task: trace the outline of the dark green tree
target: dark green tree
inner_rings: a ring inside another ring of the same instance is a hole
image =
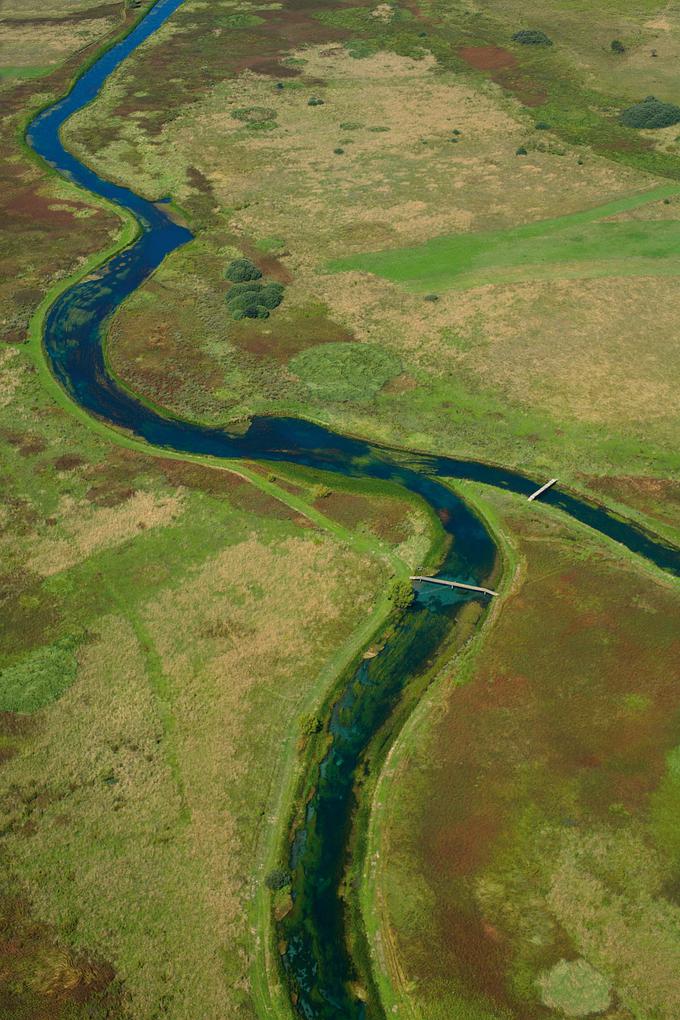
[[[234,283],[256,280],[262,277],[262,271],[252,262],[246,258],[240,258],[232,261],[228,266],[225,274],[227,279]]]

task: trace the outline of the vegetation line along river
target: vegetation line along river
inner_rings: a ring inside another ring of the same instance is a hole
[[[26,139],[35,151],[68,180],[132,213],[141,228],[136,241],[104,263],[95,274],[65,289],[44,314],[43,352],[52,373],[74,403],[94,417],[154,446],[180,454],[285,461],[358,478],[386,479],[404,486],[428,502],[438,515],[451,540],[439,576],[480,584],[489,576],[495,561],[495,545],[480,519],[438,477],[471,479],[528,495],[538,483],[519,474],[485,464],[392,449],[338,434],[302,419],[256,417],[242,436],[165,416],[121,388],[107,371],[103,351],[108,322],[123,301],[149,277],[167,255],[192,239],[191,231],[173,222],[164,208],[100,177],[70,154],[60,142],[60,128],[67,119],[96,97],[108,76],[180,6],[183,0],[159,0],[133,31],[107,51],[78,79],[67,96],[40,113],[29,126]],[[290,864],[294,908],[277,924],[294,1009],[308,1020],[382,1017],[378,997],[369,993],[367,1002],[353,990],[354,967],[346,949],[345,918],[339,893],[353,813],[355,781],[368,743],[389,717],[406,684],[426,671],[467,597],[452,589],[431,586],[422,589],[381,652],[347,671],[338,699],[322,723],[328,736],[322,760],[316,762],[304,788],[311,793],[292,836]],[[675,575],[680,573],[680,551],[607,511],[554,488],[543,499]]]

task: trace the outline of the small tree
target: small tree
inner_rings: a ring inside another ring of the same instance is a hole
[[[621,54],[625,52],[625,46],[619,39],[615,39],[611,41],[610,47],[612,52],[617,54]]]
[[[532,45],[553,46],[552,41],[543,31],[536,29],[522,29],[513,34],[512,40],[523,45]]]
[[[624,110],[620,116],[621,123],[628,127],[640,129],[660,129],[680,122],[680,106],[659,100],[653,96],[648,96],[642,101]]]
[[[262,271],[252,262],[246,258],[240,258],[232,261],[228,266],[225,274],[227,279],[234,283],[256,280],[262,277]]]
[[[291,875],[286,869],[280,868],[275,868],[266,875],[265,884],[271,891],[277,891],[283,888],[291,882]]]
[[[259,304],[271,310],[277,308],[281,303],[283,299],[284,288],[281,284],[275,283],[269,283],[263,287],[258,295],[257,300]]]
[[[388,590],[388,597],[393,604],[396,610],[403,611],[407,609],[413,602],[415,595],[411,582],[406,579],[394,579],[391,583]]]

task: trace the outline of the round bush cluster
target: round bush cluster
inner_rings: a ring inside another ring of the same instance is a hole
[[[228,266],[225,275],[228,280],[233,283],[239,283],[245,281],[252,281],[261,278],[262,274],[260,269],[252,262],[248,259],[244,258],[240,258],[232,261]]]
[[[621,123],[628,127],[640,129],[656,129],[666,127],[680,122],[680,106],[659,100],[653,96],[648,96],[643,101],[624,110],[620,116]]]
[[[250,318],[264,319],[268,318],[271,311],[280,305],[283,299],[284,286],[274,281],[266,284],[255,281],[235,282],[226,295],[226,301],[234,319],[239,320]]]
[[[317,106],[324,105],[324,99],[313,97],[308,100],[307,106]]]
[[[553,45],[552,41],[543,31],[536,29],[522,29],[513,34],[512,40],[524,45],[538,45],[549,46]]]

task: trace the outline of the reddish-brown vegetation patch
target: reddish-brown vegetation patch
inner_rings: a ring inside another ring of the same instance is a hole
[[[609,476],[605,477],[583,476],[584,481],[590,489],[606,498],[613,498],[617,501],[632,507],[675,526],[680,525],[680,483],[672,479],[628,476]]]
[[[175,460],[164,460],[160,465],[164,475],[172,484],[200,491],[215,496],[225,496],[231,505],[238,509],[257,514],[258,516],[293,520],[296,513],[284,503],[259,489],[246,479],[233,472]]]
[[[491,79],[503,88],[515,95],[525,106],[532,107],[542,105],[547,97],[546,91],[528,75],[520,69],[516,57],[502,47],[494,45],[468,46],[459,49],[458,54],[467,64],[477,70],[490,72]]]
[[[353,334],[348,330],[323,314],[305,315],[303,310],[288,314],[284,308],[275,320],[245,320],[235,323],[230,333],[230,340],[237,347],[250,354],[272,358],[280,363],[285,363],[295,355],[308,348],[327,343],[350,342],[354,340]]]
[[[53,461],[54,468],[58,471],[70,471],[83,465],[86,463],[83,458],[78,455],[72,454],[64,454]]]
[[[358,494],[342,491],[334,491],[316,500],[315,507],[322,513],[346,527],[354,529],[362,525],[382,539],[396,544],[406,539],[408,535],[408,518],[411,511],[409,504],[400,501],[377,497],[373,494]]]
[[[108,351],[113,370],[138,392],[157,404],[175,409],[185,405],[194,409],[194,413],[201,415],[210,405],[213,391],[222,383],[223,375],[218,365],[206,355],[197,342],[195,315],[187,309],[181,321],[158,320],[154,313],[147,315],[137,311],[128,329],[125,313],[114,322],[108,338]]]
[[[477,662],[474,678],[452,693],[428,754],[437,763],[418,802],[428,805],[419,822],[419,838],[412,849],[438,905],[428,953],[415,951],[417,981],[450,981],[476,1000],[480,995],[526,1020],[543,1016],[543,1006],[515,998],[508,969],[516,954],[512,924],[506,931],[497,913],[486,917],[478,891],[502,875],[530,904],[539,891],[538,878],[526,863],[516,825],[530,811],[536,833],[548,827],[609,825],[614,816],[644,820],[650,799],[665,772],[665,755],[680,741],[679,704],[673,665],[680,657],[680,641],[673,620],[675,605],[669,592],[629,568],[595,553],[585,560],[572,554],[568,544],[544,538],[525,521],[518,526],[529,570],[519,594],[509,599]],[[566,935],[556,924],[548,939],[541,928],[547,956],[570,949]],[[412,954],[407,932],[402,934],[405,950]],[[507,903],[510,914],[524,908]],[[531,950],[537,960],[543,950]]]
[[[33,1020],[57,1020],[68,1017],[74,1020],[91,1016],[93,1007],[112,1020],[123,1015],[120,986],[114,980],[115,975],[112,966],[82,955],[78,956],[59,945],[49,927],[34,920],[27,902],[6,894],[0,900],[0,957],[5,965],[0,967],[0,1015],[7,1017],[29,1017]]]
[[[470,66],[477,70],[492,71],[517,67],[516,57],[510,52],[502,47],[494,45],[485,45],[483,46],[465,46],[458,50],[459,56]]]
[[[2,431],[2,436],[10,445],[14,447],[24,456],[32,455],[43,451],[46,447],[46,443],[42,436],[37,434],[8,431]]]

